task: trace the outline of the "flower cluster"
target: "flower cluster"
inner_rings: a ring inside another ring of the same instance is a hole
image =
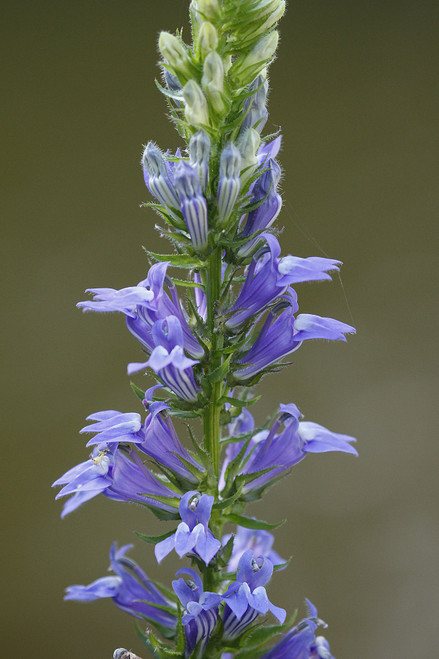
[[[180,36],[162,32],[159,39],[163,84],[159,86],[167,98],[173,119],[186,147],[165,153],[152,141],[145,146],[142,163],[145,184],[153,200],[144,204],[157,212],[165,224],[159,231],[174,247],[173,254],[146,253],[151,264],[142,282],[123,288],[92,288],[91,298],[77,304],[86,312],[117,312],[125,316],[126,325],[144,353],[143,360],[127,364],[128,375],[149,374],[156,383],[146,391],[132,382],[141,412],[99,411],[90,415],[81,433],[92,434],[86,446],[92,448],[88,459],[69,470],[53,484],[62,487],[56,498],[67,496],[63,517],[99,494],[113,500],[139,504],[172,526],[158,538],[138,532],[140,538],[153,546],[158,564],[173,552],[190,563],[178,571],[171,590],[149,579],[140,567],[125,555],[129,547],[111,548],[110,561],[114,575],[101,578],[88,585],[68,587],[65,599],[87,601],[111,597],[118,607],[144,622],[143,642],[155,656],[186,659],[250,657],[264,659],[332,657],[327,641],[314,633],[323,624],[311,602],[308,615],[298,625],[286,619],[286,611],[270,601],[266,590],[273,573],[288,565],[273,548],[274,537],[269,531],[277,526],[245,515],[246,503],[260,499],[268,489],[309,454],[336,451],[356,455],[353,438],[304,419],[294,403],[286,400],[268,422],[258,427],[248,408],[254,401],[251,391],[261,378],[286,366],[284,359],[309,339],[342,340],[355,329],[336,319],[299,312],[298,291],[303,282],[328,281],[342,263],[330,258],[282,255],[275,225],[283,204],[279,188],[281,170],[277,158],[281,143],[281,135],[261,136],[267,121],[268,67],[274,57],[278,41],[277,24],[286,9],[284,0],[191,0],[192,45],[186,45]],[[198,420],[183,442],[174,425],[173,418]],[[263,626],[268,614],[276,619],[276,624]]]

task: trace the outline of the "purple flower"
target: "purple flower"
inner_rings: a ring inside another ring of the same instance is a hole
[[[225,639],[231,639],[237,636],[252,622],[261,614],[265,614],[270,610],[282,625],[286,615],[285,610],[272,604],[269,600],[264,586],[272,576],[274,566],[268,558],[255,555],[252,549],[248,549],[241,557],[238,566],[236,581],[231,584],[224,596],[226,604],[223,618]]]
[[[307,453],[319,453],[331,451],[339,451],[357,455],[357,451],[350,444],[356,441],[353,437],[333,432],[324,427],[312,422],[298,422],[301,414],[297,407],[293,404],[281,404],[278,417],[269,431],[265,430],[258,433],[253,437],[247,448],[241,473],[246,474],[256,473],[266,469],[270,470],[244,486],[243,493],[265,486],[303,459]],[[236,444],[230,444],[227,448],[226,458],[223,465],[223,473],[232,459],[236,456],[243,445],[243,441]]]
[[[299,348],[302,342],[309,339],[346,340],[345,333],[355,333],[355,328],[331,318],[327,318],[309,314],[301,314],[295,319],[294,314],[297,310],[297,303],[295,297],[290,295],[285,295],[283,300],[269,313],[263,326],[247,353],[236,362],[244,366],[235,371],[234,376],[239,381],[248,380],[272,364]],[[282,312],[277,314],[277,310]]]
[[[181,498],[179,510],[182,521],[178,526],[176,532],[164,540],[155,545],[155,554],[159,563],[174,549],[180,557],[192,551],[196,553],[207,565],[217,553],[221,546],[220,541],[215,538],[208,527],[214,497],[194,491],[189,491]]]
[[[154,346],[149,359],[145,362],[139,363],[129,363],[128,368],[128,374],[150,367],[177,396],[190,402],[196,402],[198,394],[198,386],[195,381],[192,366],[199,361],[185,357],[183,348],[184,342],[181,324],[177,317],[171,315],[162,320],[156,321],[152,327],[151,333]]]
[[[241,237],[248,237],[257,232],[268,228],[273,224],[280,212],[282,205],[282,199],[277,190],[281,174],[280,168],[275,160],[268,158],[263,166],[265,170],[257,180],[254,185],[250,202],[259,204],[256,208],[249,212],[246,220],[242,228]],[[251,254],[252,251],[259,242],[261,238],[258,236],[250,240],[238,250],[238,255],[243,258]]]
[[[272,548],[274,540],[274,536],[266,530],[253,530],[238,526],[237,531],[234,537],[233,547],[233,551],[227,567],[227,572],[235,572],[238,568],[239,561],[244,553],[249,550],[253,551],[254,555],[268,558],[273,565],[280,565],[286,561]],[[232,534],[227,534],[221,539],[224,547],[232,535]]]
[[[189,575],[190,579],[185,580],[181,578],[172,582],[173,588],[185,609],[186,613],[182,618],[182,623],[185,627],[186,645],[185,653],[188,658],[194,650],[198,645],[196,659],[201,659],[204,655],[204,651],[211,635],[217,623],[219,605],[222,600],[222,596],[208,591],[204,592],[201,579],[195,571],[189,568],[178,570],[177,574],[184,573]]]
[[[108,312],[121,312],[125,314],[128,329],[150,353],[154,349],[152,330],[154,323],[165,318],[170,315],[176,316],[179,320],[183,334],[184,347],[190,356],[199,359],[204,355],[204,350],[191,332],[174,284],[166,274],[169,262],[156,263],[150,268],[147,278],[134,287],[123,289],[119,291],[112,289],[87,289],[96,296],[94,300],[80,302],[76,305],[85,311]],[[170,289],[171,297],[165,292],[164,287],[165,281]]]
[[[337,270],[341,262],[319,257],[303,259],[289,255],[280,259],[280,246],[278,240],[271,234],[265,233],[260,236],[267,242],[266,247],[258,251],[247,270],[246,279],[236,301],[231,310],[236,312],[224,323],[230,329],[236,329],[250,318],[266,307],[271,302],[288,291],[292,300],[296,294],[289,287],[293,284],[305,281],[332,279],[327,272],[331,270]]]
[[[64,486],[58,493],[55,498],[58,499],[63,496],[73,495],[64,505],[61,516],[63,518],[84,503],[101,493],[105,493],[112,483],[112,479],[111,475],[113,462],[113,454],[108,450],[100,451],[94,447],[92,454],[88,460],[77,465],[69,470],[52,484],[52,486]]]
[[[86,311],[111,312],[117,311],[127,315],[135,317],[135,311],[137,306],[149,303],[154,299],[154,295],[152,291],[144,287],[141,281],[137,286],[129,287],[118,290],[110,288],[100,288],[86,289],[86,292],[91,292],[94,296],[94,300],[90,301],[83,301],[76,304],[77,308],[82,308]]]
[[[123,413],[113,410],[107,410],[94,413],[88,416],[86,420],[92,420],[97,422],[86,426],[79,431],[82,433],[98,433],[91,439],[90,439],[86,446],[95,445],[101,448],[114,443],[132,443],[137,444],[143,441],[144,437],[141,431],[143,427],[139,413]]]
[[[317,618],[317,611],[314,605],[307,600],[309,611],[309,618],[306,618],[284,635],[284,636],[275,646],[261,657],[261,659],[335,659],[330,651],[329,642],[322,636],[315,636],[315,631],[318,625],[326,626],[325,623]]]
[[[112,598],[115,604],[122,610],[137,618],[148,619],[162,627],[172,630],[176,627],[177,610],[175,616],[166,611],[159,610],[155,605],[175,607],[172,601],[165,598],[136,563],[124,555],[133,545],[122,546],[119,551],[114,543],[110,551],[110,566],[115,575],[100,578],[86,586],[80,585],[72,585],[66,589],[65,600],[90,601],[105,598]]]
[[[178,476],[193,484],[198,483],[198,479],[186,465],[185,462],[190,463],[201,475],[206,469],[196,461],[183,447],[178,437],[169,415],[159,413],[170,408],[164,403],[155,402],[149,406],[151,414],[146,418],[142,444],[137,445],[140,450],[154,459]]]
[[[132,449],[126,453],[116,448],[112,450],[106,448],[99,450],[95,447],[89,460],[82,463],[71,469],[53,483],[53,486],[65,485],[56,496],[56,500],[63,496],[74,495],[65,503],[61,516],[62,518],[87,501],[101,493],[109,498],[120,501],[138,501],[174,513],[174,507],[156,501],[147,495],[155,495],[173,498],[178,495],[161,483],[145,466],[139,456]]]
[[[230,437],[233,437],[242,433],[249,433],[254,430],[255,424],[253,416],[246,408],[242,408],[240,414],[235,418],[233,422],[228,424],[228,432]],[[243,442],[236,442],[228,443],[226,451],[226,460],[224,460],[221,471],[219,481],[219,491],[223,490],[225,485],[225,473],[228,465],[238,454],[242,447]]]
[[[202,194],[201,184],[196,169],[187,162],[181,160],[175,168],[175,186],[180,202],[180,206],[194,248],[198,250],[203,250],[207,247],[208,237],[208,221],[207,204],[206,200]]]

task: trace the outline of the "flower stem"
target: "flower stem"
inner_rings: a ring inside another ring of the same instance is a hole
[[[210,374],[221,365],[222,334],[218,332],[216,325],[217,306],[221,290],[221,249],[216,247],[209,257],[206,272],[207,318],[207,325],[210,336],[211,350],[209,368]],[[220,431],[220,421],[221,405],[219,401],[222,395],[222,382],[212,382],[210,389],[210,399],[204,410],[203,420],[204,440],[204,448],[211,455],[213,470],[217,480],[219,475]]]

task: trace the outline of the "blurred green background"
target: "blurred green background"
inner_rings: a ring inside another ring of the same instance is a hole
[[[437,657],[438,561],[437,374],[438,51],[438,2],[292,0],[282,24],[279,57],[271,69],[270,128],[283,127],[284,141],[280,157],[284,170],[283,251],[303,256],[327,254],[345,261],[341,277],[330,284],[298,286],[302,311],[330,315],[357,326],[358,335],[345,344],[311,342],[294,356],[294,366],[262,382],[263,399],[255,412],[260,421],[280,402],[296,402],[308,418],[359,438],[360,459],[338,453],[308,457],[259,507],[260,518],[290,521],[278,531],[276,547],[283,556],[294,555],[288,570],[272,579],[271,600],[291,611],[309,597],[330,625],[327,635],[337,659]],[[166,250],[154,231],[155,214],[139,207],[148,197],[139,166],[142,144],[151,139],[174,150],[181,142],[165,116],[165,101],[155,88],[157,32],[185,25],[188,2],[181,0],[8,1],[3,6],[1,50],[5,77],[2,112],[3,142],[3,297],[2,346],[4,350],[3,427],[3,578],[2,653],[7,657],[109,659],[115,647],[131,647],[147,659],[134,634],[132,621],[109,602],[82,605],[61,602],[65,585],[88,582],[106,573],[109,543],[134,541],[132,529],[156,534],[160,525],[137,507],[96,500],[63,521],[49,483],[86,457],[83,439],[77,433],[88,413],[103,409],[136,410],[125,372],[126,362],[140,360],[141,353],[118,316],[83,315],[73,307],[88,286],[124,287],[144,278],[147,264],[140,245]],[[183,563],[170,557],[158,569],[150,546],[138,543],[133,553],[150,575],[167,581]]]

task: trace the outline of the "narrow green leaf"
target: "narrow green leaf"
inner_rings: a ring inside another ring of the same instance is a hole
[[[133,382],[131,380],[130,385],[134,393],[139,399],[142,403],[145,398],[145,392]]]
[[[183,287],[192,288],[199,288],[204,291],[205,287],[201,284],[188,280],[177,279],[177,278],[172,277],[172,279],[175,285]]]
[[[288,560],[282,563],[275,565],[273,565],[273,570],[274,572],[283,570],[285,568],[288,566],[292,559],[292,556],[290,556]]]
[[[205,263],[201,260],[189,255],[183,254],[177,254],[165,255],[156,253],[148,250],[143,246],[143,248],[147,255],[159,262],[170,262],[171,265],[175,267],[190,268],[200,268],[205,267]]]
[[[221,365],[212,371],[207,377],[208,381],[212,383],[217,383],[223,381],[225,377],[230,370],[230,362],[233,355],[231,353],[224,361]]]
[[[240,408],[249,406],[253,405],[260,400],[261,396],[257,396],[253,398],[245,400],[243,400],[235,398],[228,396],[226,396],[221,399],[221,402],[227,402],[236,407],[240,407]]]
[[[275,466],[268,467],[264,469],[259,471],[246,474],[241,474],[237,477],[236,482],[237,480],[237,486],[243,486],[247,484],[252,482],[257,479],[261,476],[275,469],[277,465],[273,465]]]
[[[136,500],[132,502],[149,509],[159,520],[163,521],[180,520],[181,519],[179,514],[177,511],[173,512],[165,510],[158,508],[151,504],[146,503],[141,501]]]
[[[225,516],[227,521],[237,525],[242,526],[246,528],[258,530],[272,530],[278,528],[283,525],[287,521],[285,519],[278,523],[273,524],[260,520],[233,513],[231,513]]]
[[[160,536],[149,536],[136,531],[133,532],[142,540],[150,544],[156,544],[164,540],[169,537],[173,534],[175,533],[176,529],[174,529]]]

